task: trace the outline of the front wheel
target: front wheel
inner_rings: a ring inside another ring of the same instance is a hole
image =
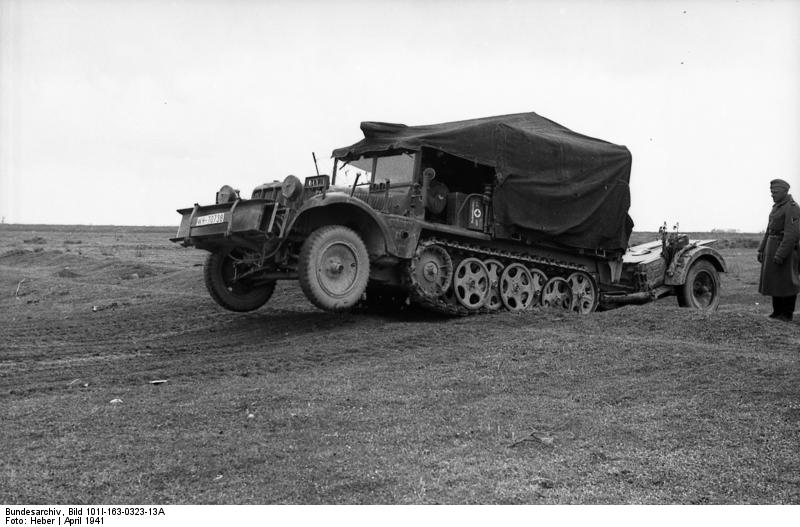
[[[247,254],[239,249],[233,249],[210,253],[206,259],[204,266],[204,280],[211,297],[221,306],[231,311],[242,312],[252,311],[261,307],[271,298],[275,288],[275,282],[256,283],[247,279],[240,279],[241,274],[247,271],[253,265],[247,263]]]
[[[685,283],[676,288],[678,303],[681,307],[690,307],[703,310],[716,310],[720,301],[720,282],[719,275],[715,267],[709,262],[705,260],[701,260],[694,263],[690,268],[687,274]]]
[[[338,225],[321,227],[312,233],[305,241],[301,248],[298,265],[298,276],[301,287],[306,296],[315,306],[328,311],[344,311],[356,305],[365,291],[369,277],[369,259],[366,247],[358,234],[350,228]]]

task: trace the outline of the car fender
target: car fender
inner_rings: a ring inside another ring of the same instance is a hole
[[[673,259],[669,264],[665,273],[665,285],[675,286],[684,284],[689,270],[694,263],[700,260],[708,260],[715,268],[719,272],[726,272],[727,268],[725,260],[717,250],[709,246],[691,244],[686,247],[677,253]]]
[[[421,229],[419,222],[407,217],[377,212],[363,201],[340,192],[330,192],[313,196],[299,208],[287,227],[286,232],[300,231],[308,233],[322,225],[339,223],[349,226],[361,235],[371,255],[377,257],[387,254],[402,258],[410,258],[414,253]]]

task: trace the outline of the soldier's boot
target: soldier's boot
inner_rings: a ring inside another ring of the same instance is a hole
[[[780,297],[776,297],[772,297],[772,303],[773,309],[772,313],[767,317],[771,318],[777,318],[782,313],[781,299]]]
[[[785,298],[784,301],[784,314],[788,322],[792,320],[796,305],[797,295],[793,295]]]
[[[782,321],[787,322],[792,321],[795,308],[797,295],[784,297],[774,297],[778,302],[779,309],[776,309],[777,313],[776,319]]]

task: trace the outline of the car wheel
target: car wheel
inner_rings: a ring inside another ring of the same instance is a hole
[[[677,287],[677,296],[678,302],[681,307],[689,307],[704,310],[717,310],[720,300],[720,280],[718,272],[714,266],[709,262],[705,260],[700,260],[693,263],[687,274],[685,283]]]
[[[365,291],[368,282],[370,262],[366,246],[358,234],[350,228],[338,225],[321,227],[312,233],[305,241],[301,248],[298,266],[298,276],[301,287],[306,296],[315,306],[328,311],[344,311],[356,305]]]
[[[251,280],[237,278],[243,273],[247,271],[250,266],[244,261],[245,253],[238,249],[216,251],[207,256],[204,266],[204,280],[211,297],[221,306],[231,311],[242,312],[252,311],[261,307],[271,298],[275,288],[275,281],[256,283]]]

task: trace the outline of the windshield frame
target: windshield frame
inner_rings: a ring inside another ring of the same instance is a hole
[[[379,177],[378,170],[378,159],[406,155],[412,158],[411,180],[400,183],[392,183],[392,186],[408,186],[412,185],[418,180],[418,176],[421,164],[421,152],[417,150],[399,150],[375,152],[368,152],[361,155],[356,159],[342,158],[334,158],[332,185],[336,184],[340,169],[349,166],[355,167],[352,162],[362,160],[371,160],[370,177],[369,181],[358,181],[359,186],[369,184],[371,188],[376,182],[376,177]]]

